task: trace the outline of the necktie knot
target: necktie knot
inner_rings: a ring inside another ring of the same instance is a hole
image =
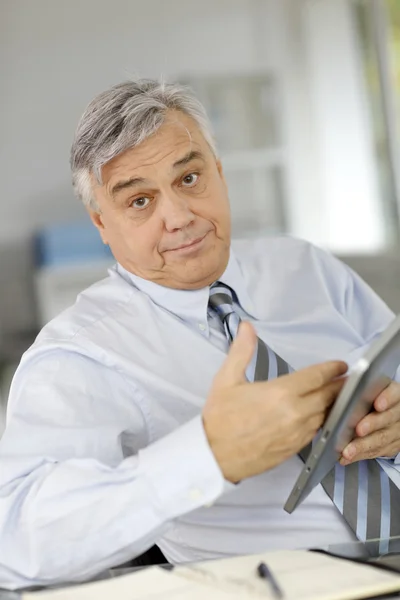
[[[217,313],[219,317],[223,320],[230,314],[234,313],[233,298],[231,289],[227,286],[217,281],[210,288],[209,306]]]

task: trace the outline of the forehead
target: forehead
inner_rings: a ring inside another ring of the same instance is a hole
[[[157,131],[157,132],[136,147],[128,150],[116,157],[105,165],[102,170],[103,185],[111,182],[122,175],[134,173],[143,177],[149,176],[154,170],[171,168],[174,162],[192,150],[200,150],[205,155],[210,154],[211,151],[196,122],[188,116],[178,111],[171,111],[167,116],[165,121]]]

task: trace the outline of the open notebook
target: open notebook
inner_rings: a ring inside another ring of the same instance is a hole
[[[303,551],[278,551],[255,556],[250,556],[199,563],[188,566],[177,567],[172,571],[167,571],[154,567],[114,579],[74,587],[23,595],[23,600],[108,600],[113,597],[123,600],[210,600],[227,600],[231,599],[248,600],[259,598],[266,600],[274,598],[268,582],[258,578],[256,568],[260,561],[266,562],[275,576],[284,594],[285,600],[350,600],[383,596],[400,590],[400,574],[318,553]]]

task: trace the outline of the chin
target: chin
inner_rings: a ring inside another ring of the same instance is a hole
[[[229,259],[229,252],[221,252],[221,255],[213,260],[211,259],[205,260],[200,257],[196,260],[187,261],[186,265],[181,270],[179,279],[182,285],[182,289],[200,289],[209,285],[215,281],[224,273]]]

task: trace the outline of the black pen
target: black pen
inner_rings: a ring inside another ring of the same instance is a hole
[[[276,580],[274,576],[268,566],[263,562],[258,565],[257,570],[259,576],[264,579],[268,581],[272,589],[274,597],[280,599],[284,598],[283,592]]]

